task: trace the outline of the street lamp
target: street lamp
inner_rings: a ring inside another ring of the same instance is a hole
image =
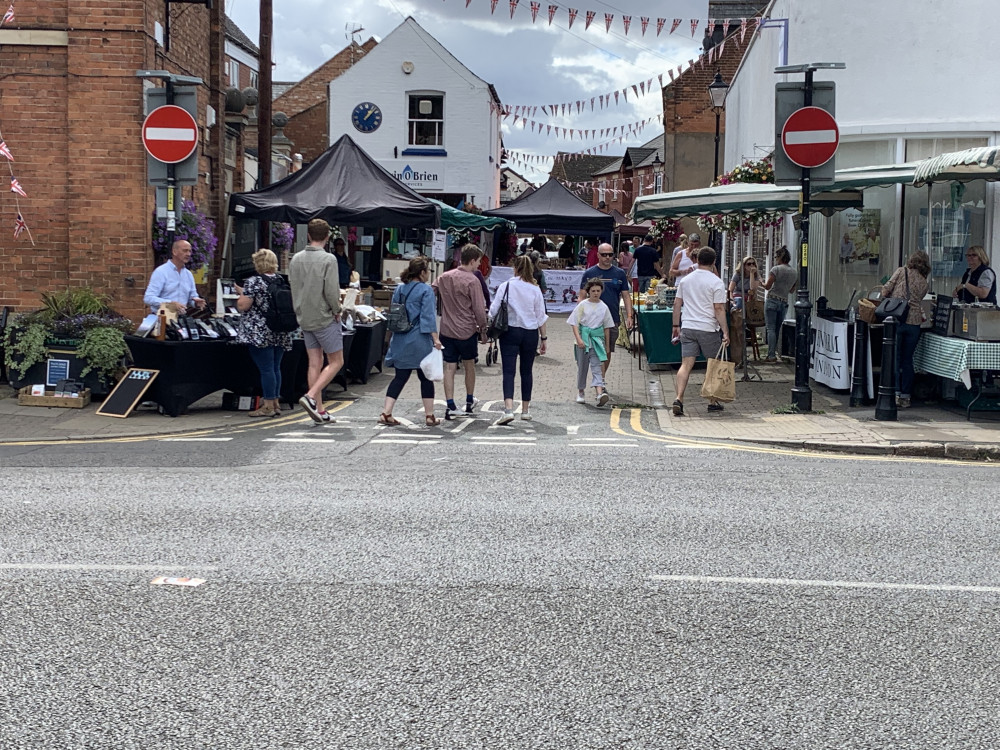
[[[720,72],[717,71],[712,82],[707,86],[715,117],[714,165],[713,182],[718,177],[719,172],[720,117],[725,107],[725,100],[730,86],[722,78]]]

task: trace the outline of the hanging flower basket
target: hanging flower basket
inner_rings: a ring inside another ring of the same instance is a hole
[[[188,266],[192,270],[211,265],[218,242],[215,232],[216,224],[196,207],[193,201],[185,200],[182,203],[182,217],[176,224],[174,240],[186,240],[191,244],[192,254]],[[154,219],[152,237],[152,246],[156,263],[161,264],[170,257],[171,248],[165,219]]]
[[[656,220],[647,233],[656,243],[662,241],[668,243],[676,242],[680,237],[683,232],[680,222],[677,220],[668,218]]]
[[[783,214],[779,212],[754,211],[749,213],[741,213],[700,216],[697,220],[698,227],[704,231],[729,232],[727,233],[748,232],[764,228],[780,226],[783,221]],[[726,185],[739,183],[746,184],[774,184],[774,168],[769,158],[755,161],[747,161],[730,171],[719,176],[712,186]]]

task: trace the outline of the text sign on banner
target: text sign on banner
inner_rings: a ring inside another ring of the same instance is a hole
[[[143,368],[130,368],[106,398],[96,413],[100,415],[121,418],[126,418],[140,401],[160,371]]]
[[[799,108],[788,117],[782,129],[782,146],[787,157],[795,164],[804,168],[816,168],[828,162],[835,155],[839,142],[839,128],[833,116],[823,109],[813,106]]]
[[[813,317],[811,323],[813,338],[809,377],[834,389],[851,389],[850,371],[848,365],[848,323],[844,321],[834,321]]]
[[[198,126],[193,117],[184,109],[175,105],[164,105],[152,111],[146,118],[142,127],[142,138],[145,149],[153,158],[165,163],[179,163],[191,156],[197,148],[198,138]]]

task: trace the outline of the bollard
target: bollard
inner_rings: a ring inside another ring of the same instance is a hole
[[[897,421],[896,390],[896,345],[895,336],[897,323],[894,317],[890,316],[884,320],[884,330],[881,373],[875,412],[875,419],[883,421]]]
[[[864,406],[870,404],[867,392],[867,382],[866,373],[868,334],[867,330],[868,326],[865,321],[859,319],[855,320],[855,341],[852,380],[852,388],[850,398],[850,407]]]

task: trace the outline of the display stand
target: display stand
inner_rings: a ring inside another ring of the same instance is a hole
[[[755,366],[749,365],[748,361],[747,338],[747,333],[749,328],[745,323],[745,317],[741,323],[743,327],[742,348],[742,363],[743,375],[739,382],[751,382],[755,376],[758,381],[763,382],[763,378]],[[752,370],[752,377],[750,374]],[[756,336],[756,332],[753,334]]]

